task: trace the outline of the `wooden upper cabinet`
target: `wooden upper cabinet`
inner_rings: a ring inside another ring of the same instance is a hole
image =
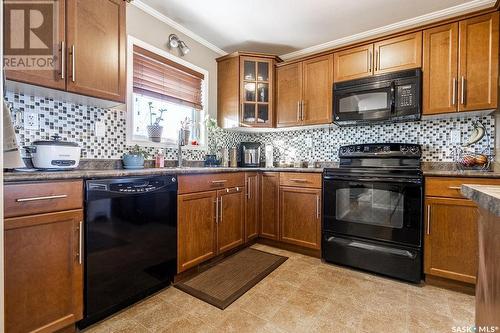
[[[257,237],[259,233],[259,175],[257,172],[249,172],[245,174],[246,191],[245,196],[245,240],[247,241]]]
[[[303,91],[302,120],[303,124],[308,125],[330,123],[332,120],[332,102],[333,80],[333,55],[331,54],[304,61],[302,65],[303,73]]]
[[[240,88],[238,83],[240,78],[239,73],[239,57],[232,57],[218,62],[217,66],[218,75],[217,90],[217,101],[218,105],[217,114],[218,126],[225,128],[239,127],[239,102],[240,98],[239,94]]]
[[[69,326],[83,317],[83,266],[81,249],[82,233],[80,229],[83,218],[83,210],[72,210],[63,212],[51,213],[6,219],[4,224],[5,246],[5,332],[55,332]]]
[[[178,272],[181,272],[189,268],[193,267],[206,260],[211,258],[216,255],[216,206],[218,203],[216,190],[191,194],[182,194],[178,196]]]
[[[225,190],[220,190],[216,192],[219,200],[219,204],[217,230],[218,253],[221,253],[236,247],[244,243],[244,187],[240,188],[229,188]]]
[[[54,66],[54,70],[5,70],[6,79],[31,84],[62,90],[66,89],[66,81],[65,76],[66,72],[65,61],[66,44],[65,13],[65,0],[59,0],[55,2],[58,6],[57,11],[58,16],[57,21],[57,34],[54,35],[54,39],[52,47],[55,58]],[[8,43],[10,37],[6,35],[4,37],[4,43]]]
[[[450,24],[429,29],[423,31],[423,114],[428,115],[440,113],[456,112],[458,101],[457,83],[458,61],[458,23],[452,23]]]
[[[126,8],[126,2],[121,0],[66,0],[67,6],[67,41],[68,51],[67,90],[76,93],[119,102],[125,102],[126,80],[126,26],[125,22]]]
[[[492,13],[460,21],[459,26],[459,43],[460,47],[459,52],[459,111],[464,111],[486,109],[493,109],[497,108],[498,91],[499,34],[499,12]]]
[[[334,53],[334,81],[337,82],[361,78],[373,75],[373,44],[367,44],[350,49]]]
[[[294,126],[300,124],[300,105],[302,98],[302,62],[298,62],[283,66],[277,68],[276,97],[277,98],[276,109],[277,127],[281,127]]]
[[[374,66],[374,74],[380,74],[397,71],[421,67],[422,61],[422,31],[417,32],[401,36],[383,40],[374,44],[374,51],[375,55]]]
[[[280,174],[277,172],[263,172],[260,176],[260,237],[276,240],[278,240],[279,230],[279,182]]]
[[[477,222],[479,213],[476,206],[472,201],[464,199],[438,198],[431,197],[426,199],[426,221],[424,245],[424,270],[426,274],[469,283],[475,283],[476,279],[478,261],[477,258],[478,247]]]

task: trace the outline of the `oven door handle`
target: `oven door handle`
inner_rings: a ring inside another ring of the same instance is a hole
[[[364,177],[361,178],[353,177],[331,176],[324,176],[324,180],[339,180],[343,181],[362,182],[380,182],[403,183],[408,183],[421,184],[423,180],[416,178],[409,178],[411,179],[406,178],[384,177],[372,177],[368,178]]]
[[[332,242],[338,243],[344,246],[373,251],[405,257],[409,258],[414,259],[416,258],[416,254],[404,249],[390,248],[389,247],[366,243],[353,240],[342,239],[337,237],[329,237],[327,241]]]

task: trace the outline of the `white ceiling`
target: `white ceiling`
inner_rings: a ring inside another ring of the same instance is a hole
[[[227,52],[239,50],[271,53],[281,55],[292,53],[296,54],[298,50],[307,49],[313,50],[315,46],[333,41],[346,40],[346,37],[357,35],[368,37],[371,32],[386,32],[379,28],[392,25],[385,30],[401,28],[431,19],[438,19],[442,17],[493,5],[496,0],[331,0],[156,0],[142,0],[143,3],[181,25],[212,44]],[[412,19],[423,15],[427,15],[420,20]]]

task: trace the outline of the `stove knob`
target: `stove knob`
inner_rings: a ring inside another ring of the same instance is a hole
[[[390,152],[390,147],[388,146],[384,146],[383,149],[384,152]]]
[[[350,148],[349,146],[349,152],[353,153],[355,149],[352,145]]]
[[[341,148],[340,150],[341,154],[345,154],[347,152],[346,148]]]
[[[410,152],[413,154],[417,154],[419,151],[419,150],[417,146],[413,146],[410,148]]]
[[[402,153],[406,153],[408,150],[407,146],[402,146],[401,145],[400,150]]]

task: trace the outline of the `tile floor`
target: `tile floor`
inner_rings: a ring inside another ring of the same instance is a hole
[[[262,245],[256,243],[255,248],[290,257],[287,261],[235,302],[223,311],[174,288],[168,288],[104,321],[87,329],[84,333],[132,332],[136,333],[167,332],[265,332],[392,332],[452,332],[452,326],[471,326],[474,322],[474,297],[429,286],[420,287],[323,263],[318,259]]]

